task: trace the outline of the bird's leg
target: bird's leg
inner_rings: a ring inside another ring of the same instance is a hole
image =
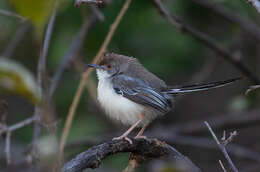
[[[127,140],[131,145],[132,143],[131,139],[130,139],[127,137],[132,130],[135,129],[136,126],[143,120],[144,116],[145,115],[141,114],[138,121],[131,126],[127,131],[120,136],[112,139],[114,140],[118,140],[123,139]]]
[[[148,125],[149,124],[145,124],[138,133],[135,137],[136,138],[142,138],[146,139],[146,136],[142,136],[142,135],[144,131]]]

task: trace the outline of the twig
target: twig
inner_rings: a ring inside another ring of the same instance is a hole
[[[258,0],[245,0],[252,5],[258,12],[259,14],[260,12],[260,1]]]
[[[93,5],[91,5],[91,8],[93,12],[97,17],[100,21],[104,21],[105,18],[103,13],[101,12],[97,6]]]
[[[0,134],[1,136],[3,133],[12,132],[19,129],[32,123],[35,122],[35,118],[33,117],[29,117],[31,118],[28,118],[22,121],[8,127],[2,128],[1,127]]]
[[[11,155],[10,151],[11,137],[11,132],[7,132],[6,135],[5,141],[6,139],[5,146],[5,151],[7,163],[7,165],[11,164]]]
[[[259,88],[260,88],[260,85],[254,85],[252,86],[251,86],[246,90],[245,95],[250,95],[248,94],[252,91],[254,91]]]
[[[155,6],[162,16],[166,18],[169,22],[179,30],[185,33],[190,35],[194,38],[205,44],[207,47],[211,48],[214,52],[218,54],[234,66],[242,73],[246,76],[254,83],[260,83],[260,81],[258,77],[253,73],[241,62],[232,54],[226,49],[218,44],[214,39],[204,33],[200,32],[189,26],[183,23],[178,17],[174,16],[172,16],[169,12],[162,4],[160,0],[153,0]]]
[[[228,162],[230,166],[234,172],[238,172],[238,170],[234,164],[233,163],[230,157],[227,152],[226,147],[225,149],[225,145],[221,144],[216,136],[214,132],[208,123],[209,122],[204,121],[204,123],[207,127],[211,134],[218,146],[221,151],[224,155],[224,156]]]
[[[219,160],[219,163],[221,167],[224,172],[227,172],[221,160]]]
[[[131,145],[128,141],[122,140],[109,141],[96,146],[90,148],[86,151],[79,154],[73,159],[64,165],[62,172],[78,172],[83,170],[87,168],[98,168],[102,160],[111,155],[122,152],[130,152],[134,154],[142,157],[145,159],[158,158],[164,156],[168,156],[173,158],[178,161],[182,161],[188,167],[190,172],[198,172],[201,170],[189,160],[190,159],[183,155],[174,148],[164,142],[154,139],[146,138],[148,139],[132,139],[133,143]]]
[[[5,151],[4,151],[6,155],[6,159],[7,165],[11,164],[11,154],[10,150],[11,144],[11,135],[13,131],[17,130],[34,122],[35,120],[35,118],[33,117],[31,117],[27,119],[13,125],[9,126],[9,127],[5,125],[0,128],[0,136],[4,134],[5,132]]]
[[[8,58],[10,58],[15,51],[15,49],[19,44],[23,38],[24,38],[26,33],[30,27],[30,24],[26,22],[27,23],[22,23],[22,26],[19,27],[12,38],[10,42],[5,50],[3,54],[3,57]]]
[[[232,142],[232,141],[234,138],[235,137],[239,134],[238,133],[237,131],[232,131],[234,132],[231,132],[229,137],[227,138],[226,139],[225,132],[224,133],[222,139],[221,137],[221,142],[225,147],[228,143]]]
[[[75,0],[74,6],[77,7],[79,7],[82,3],[93,4],[102,4],[105,2],[102,0]]]
[[[122,172],[135,172],[137,168],[139,165],[139,164],[143,163],[144,159],[142,156],[137,156],[132,153],[130,155],[130,159],[127,166]]]
[[[215,130],[221,130],[224,128],[229,129],[238,127],[240,128],[245,127],[249,127],[260,124],[260,119],[259,112],[260,114],[260,109],[253,109],[255,110],[236,112],[225,114],[220,114],[215,116],[217,117],[211,117],[207,119],[203,119],[210,122],[212,122],[212,128],[213,126]],[[178,124],[173,127],[170,127],[166,129],[166,131],[177,132],[175,133],[186,134],[194,134],[205,133],[206,129],[204,125],[203,124],[203,120],[194,120],[194,121],[183,123]]]
[[[56,2],[53,10],[52,15],[49,21],[45,35],[43,46],[43,48],[40,54],[39,61],[38,59],[37,76],[37,83],[40,88],[41,88],[42,92],[42,98],[41,103],[42,101],[44,107],[45,106],[50,102],[48,102],[49,100],[47,96],[48,95],[46,85],[47,75],[46,65],[47,61],[47,56],[49,48],[50,41],[55,22],[58,5],[58,0],[56,0]],[[34,150],[34,146],[37,142],[40,136],[41,132],[41,127],[39,123],[42,117],[43,111],[43,107],[36,106],[35,109],[34,115],[37,120],[35,123],[34,128],[32,146]]]
[[[76,109],[82,94],[87,79],[90,74],[93,70],[94,69],[87,69],[87,71],[83,73],[83,75],[78,88],[77,90],[71,106],[70,105],[69,113],[68,113],[64,128],[63,128],[61,140],[59,150],[59,160],[61,160],[63,153],[64,148],[71,125]],[[126,0],[122,8],[119,13],[114,22],[111,26],[109,31],[99,51],[92,61],[92,63],[97,63],[100,58],[106,50],[106,49],[112,38],[116,29],[118,26],[121,20],[128,8],[130,4],[131,0]]]
[[[56,72],[52,80],[50,87],[50,97],[52,97],[66,68],[69,64],[69,63],[73,61],[73,59],[77,54],[82,46],[82,45],[87,34],[89,30],[97,21],[97,16],[95,15],[91,15],[87,22],[84,22],[78,33],[75,37],[73,41],[68,49],[66,53],[62,59],[63,59]]]
[[[214,141],[211,139],[206,138],[202,137],[189,136],[183,135],[173,134],[173,133],[166,130],[162,130],[160,133],[160,139],[164,139],[165,140],[169,143],[172,144],[176,144],[185,146],[189,146],[196,147],[204,149],[209,149],[218,150],[218,148],[214,145]],[[260,154],[251,149],[248,148],[243,146],[232,143],[231,142],[228,146],[229,152],[233,155],[240,158],[244,158],[250,160],[257,161],[255,162],[260,162]],[[148,136],[155,135],[159,135],[156,133],[150,133],[152,134],[148,134]]]
[[[249,19],[245,17],[240,15],[240,13],[235,13],[230,10],[226,8],[215,0],[209,0],[211,1],[205,0],[191,0],[199,4],[204,7],[209,9],[213,12],[220,16],[221,16],[228,21],[234,23],[238,25],[248,33],[252,35],[253,37],[258,39],[259,41],[260,39],[260,30],[258,26],[253,22]]]
[[[28,20],[26,18],[20,15],[13,12],[8,11],[6,10],[0,9],[0,15],[3,15],[17,18],[23,21]]]

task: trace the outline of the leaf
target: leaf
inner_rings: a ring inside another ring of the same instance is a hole
[[[48,20],[51,15],[52,12],[55,4],[55,0],[36,0],[38,1],[32,0],[9,0],[10,2],[14,7],[17,12],[18,13],[23,16],[27,17],[33,24],[36,28],[36,32],[42,32],[44,27]]]
[[[35,104],[40,102],[41,93],[40,89],[37,85],[35,80],[33,76],[25,67],[18,63],[14,61],[0,56],[0,93],[9,94],[19,95],[28,99],[33,103]]]

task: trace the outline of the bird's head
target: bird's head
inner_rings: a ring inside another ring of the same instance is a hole
[[[94,68],[97,70],[98,75],[102,74],[102,76],[106,77],[110,77],[115,75],[123,73],[128,69],[130,64],[131,64],[131,61],[135,60],[135,58],[117,54],[115,53],[108,53],[104,54],[98,64],[89,64],[86,66]]]

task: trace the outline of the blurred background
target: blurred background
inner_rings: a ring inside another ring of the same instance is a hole
[[[112,23],[123,5],[124,0],[106,0],[104,4],[96,6],[92,4],[84,4],[76,8],[73,0],[60,0],[55,8],[55,0],[40,0],[36,2],[32,0],[0,0],[0,7],[0,103],[1,133],[0,144],[0,171],[50,171],[56,158],[61,135],[68,112],[81,78],[85,63],[90,63],[98,51]],[[175,98],[175,109],[163,117],[157,119],[149,126],[144,135],[158,138],[167,142],[189,158],[203,171],[217,172],[222,171],[218,161],[222,160],[225,167],[229,170],[227,162],[202,121],[208,121],[220,139],[225,131],[228,137],[230,132],[236,130],[238,134],[227,147],[231,157],[238,169],[243,172],[260,172],[260,133],[258,133],[260,121],[260,110],[259,105],[260,95],[258,90],[254,90],[247,95],[244,94],[250,86],[260,84],[249,79],[239,69],[223,58],[205,44],[186,33],[177,29],[159,14],[152,1],[146,0],[139,1],[133,0],[129,8],[118,27],[112,40],[108,47],[108,52],[113,52],[138,58],[147,69],[163,79],[170,85],[183,85],[204,82],[209,82],[228,79],[239,76],[245,76],[243,80],[219,89],[187,94]],[[245,0],[163,0],[163,4],[168,8],[172,15],[178,16],[187,24],[208,35],[232,54],[235,59],[249,68],[252,73],[260,78],[260,43],[260,14]],[[64,159],[68,161],[77,154],[92,146],[119,135],[128,128],[108,119],[98,105],[96,98],[97,79],[94,71],[88,80],[74,117],[65,148]],[[188,171],[180,164],[158,159],[149,161],[140,166],[137,171],[158,172],[165,172]],[[92,171],[122,171],[128,163],[129,155],[125,153],[111,156],[103,161],[101,167]],[[47,35],[46,30],[51,17],[55,18],[46,58],[46,71],[41,73],[40,57],[44,55],[43,42]],[[42,118],[36,122],[35,118],[39,112],[37,105],[40,98],[39,84],[42,88],[42,97],[47,97],[43,105]],[[16,130],[7,132],[6,128],[25,120],[26,125]],[[53,8],[56,9],[56,17],[53,17]]]

